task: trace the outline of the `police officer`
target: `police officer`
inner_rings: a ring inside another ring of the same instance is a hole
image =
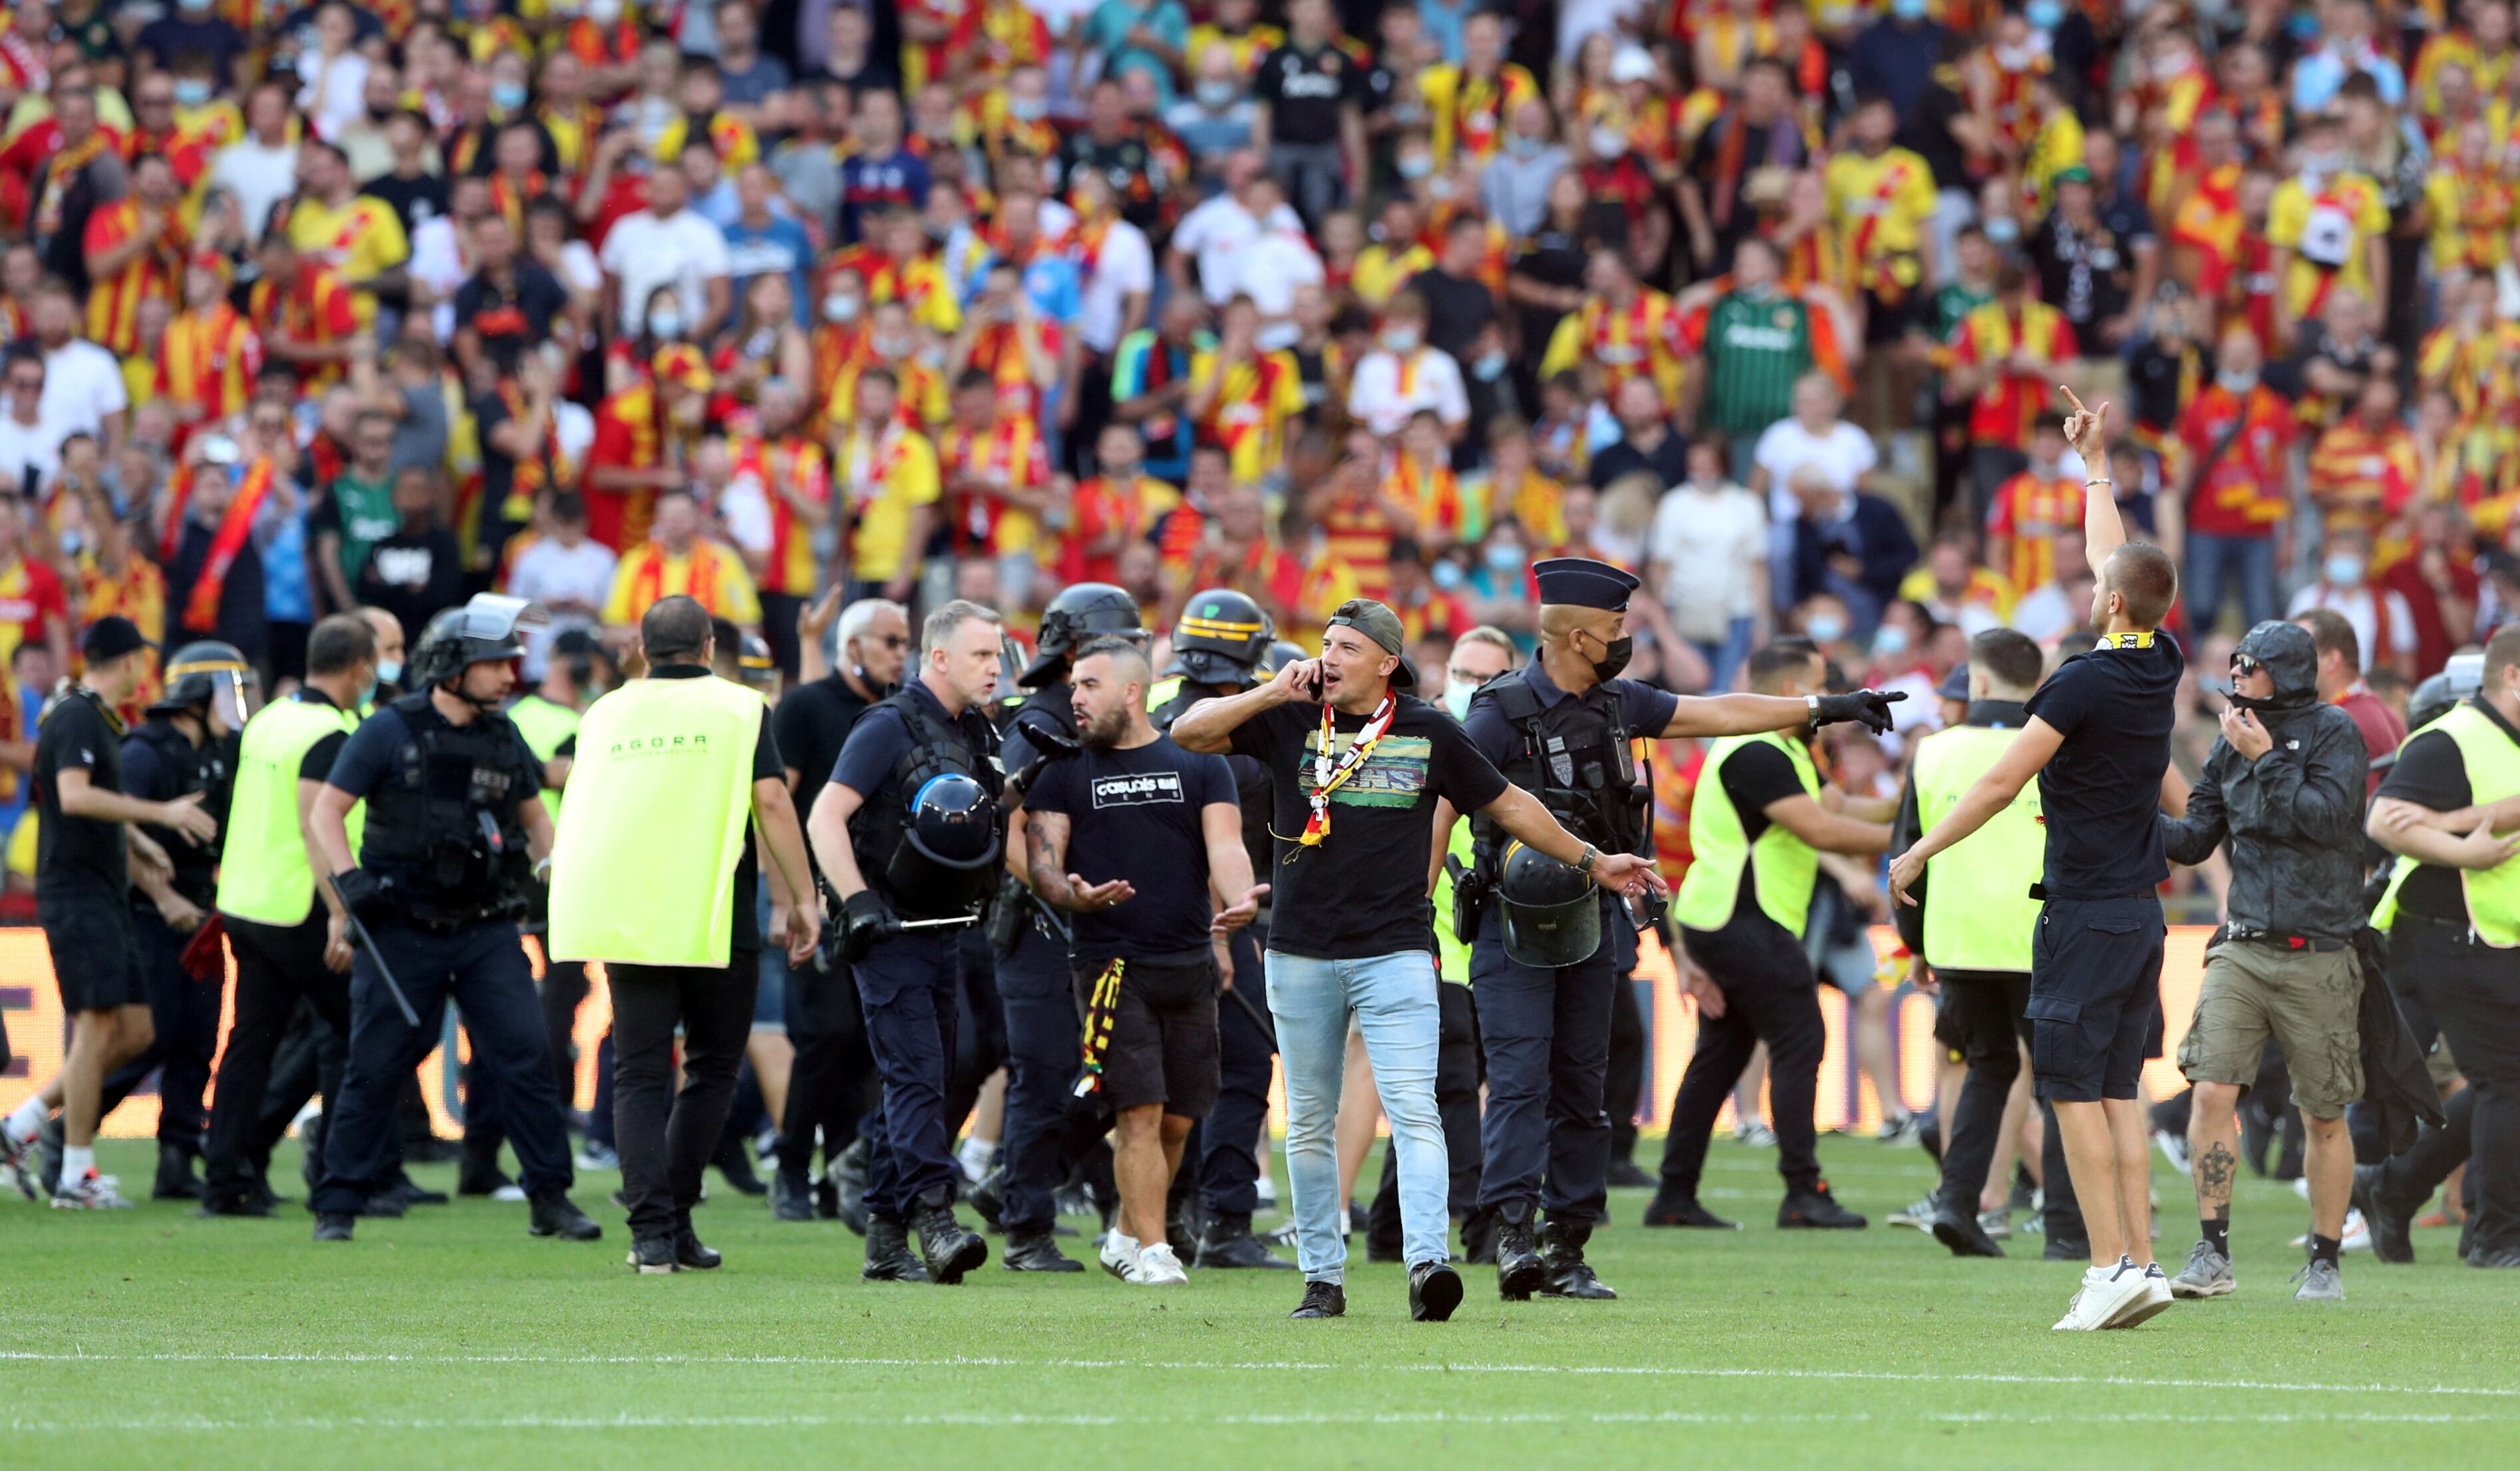
[[[301,816],[328,776],[340,746],[359,724],[358,708],[377,680],[380,654],[376,629],[357,614],[334,614],[309,631],[306,681],[297,691],[256,712],[242,736],[215,900],[237,967],[232,1023],[219,1064],[206,1142],[202,1216],[270,1216],[273,1204],[261,1175],[262,1149],[257,1128],[282,1042],[306,1001],[339,1036],[349,1032],[349,944],[330,933],[331,890],[316,884]]]
[[[819,939],[819,914],[768,707],[755,691],[708,674],[714,640],[709,614],[687,595],[661,599],[641,617],[640,640],[650,673],[596,701],[583,718],[571,780],[576,792],[556,833],[550,911],[551,953],[560,959],[605,961],[614,1009],[616,1136],[633,1238],[629,1264],[643,1274],[714,1269],[720,1255],[699,1242],[691,1222],[703,1169],[726,1122],[752,1017],[761,949],[778,943],[801,962]],[[772,933],[758,925],[752,840],[756,829],[771,863]],[[672,1091],[679,1028],[683,1086]]]
[[[812,851],[842,909],[842,948],[861,995],[870,1042],[882,1082],[882,1104],[869,1131],[868,1228],[864,1279],[951,1284],[987,1260],[986,1242],[958,1223],[952,1208],[959,1168],[952,1151],[944,1095],[954,1049],[962,962],[956,929],[972,921],[994,891],[1005,861],[997,733],[984,714],[997,689],[1003,620],[993,609],[956,599],[930,613],[923,626],[918,677],[858,719],[807,821]],[[911,1253],[906,1232],[916,1224],[922,1253]]]
[[[200,1199],[201,1186],[193,1172],[206,1123],[202,1102],[216,1049],[224,984],[223,963],[198,981],[187,973],[183,957],[213,909],[220,844],[217,840],[196,846],[164,826],[142,825],[171,859],[171,872],[140,871],[132,893],[132,915],[143,958],[155,1034],[151,1047],[105,1079],[99,1117],[109,1113],[159,1067],[158,1165],[152,1192],[154,1199]],[[142,800],[171,801],[197,793],[224,829],[229,817],[235,736],[251,714],[256,678],[243,654],[230,645],[204,641],[175,650],[165,667],[165,691],[122,741],[124,790]]]
[[[1003,1131],[1005,1159],[996,1184],[1009,1270],[1083,1270],[1054,1245],[1055,1192],[1068,1173],[1065,1167],[1099,1147],[1102,1129],[1092,1111],[1071,1106],[1081,1044],[1067,958],[1067,922],[1041,907],[1020,881],[1006,881],[1001,901],[1016,912],[998,915],[997,984],[1007,1035],[1008,1072]],[[1042,753],[1077,744],[1068,675],[1074,651],[1098,636],[1144,634],[1140,611],[1127,592],[1106,583],[1078,583],[1061,590],[1044,612],[1036,654],[1017,680],[1026,693],[1005,725],[1004,763],[1010,772],[1020,772]],[[1023,819],[1019,810],[1010,818],[1009,846],[1023,852]]]
[[[1631,967],[1637,924],[1613,897],[1579,882],[1567,866],[1528,849],[1510,849],[1501,828],[1478,824],[1470,903],[1478,916],[1471,970],[1490,1085],[1482,1131],[1481,1205],[1496,1216],[1500,1294],[1512,1301],[1533,1293],[1595,1299],[1614,1297],[1584,1261],[1583,1248],[1605,1206],[1610,1125],[1603,1106],[1613,985]],[[1886,730],[1890,697],[1871,691],[1805,700],[1768,693],[1686,699],[1619,676],[1631,654],[1624,614],[1638,578],[1609,564],[1579,558],[1552,558],[1534,564],[1540,599],[1540,647],[1529,666],[1480,689],[1471,703],[1467,734],[1509,780],[1533,792],[1577,833],[1604,852],[1645,853],[1648,796],[1638,775],[1630,736],[1747,736],[1853,718]],[[1550,1216],[1535,1245],[1533,1226],[1540,1207]]]
[[[356,1216],[389,1184],[394,1168],[392,1105],[402,1078],[436,1045],[449,997],[461,1006],[473,1048],[472,1064],[494,1080],[501,1121],[518,1155],[534,1235],[593,1241],[602,1230],[568,1200],[572,1170],[550,1053],[518,925],[554,834],[540,796],[542,768],[499,706],[516,683],[513,664],[524,652],[519,627],[548,615],[524,601],[483,594],[431,619],[411,664],[418,692],[396,699],[368,718],[345,743],[314,803],[307,823],[357,943],[348,1053],[337,1112],[326,1131],[323,1178],[311,1200],[318,1241],[348,1241]],[[345,825],[350,808],[366,800],[366,827],[355,858]]]
[[[1184,1260],[1200,1268],[1294,1270],[1294,1264],[1270,1252],[1250,1231],[1262,1164],[1258,1152],[1274,1079],[1275,1037],[1269,1026],[1261,936],[1266,930],[1265,901],[1258,918],[1229,936],[1230,972],[1218,1009],[1219,1090],[1215,1103],[1188,1139],[1171,1216],[1186,1217],[1192,1198],[1203,1220],[1192,1252],[1185,1245]],[[1196,592],[1188,599],[1169,640],[1175,655],[1147,696],[1153,726],[1166,733],[1179,714],[1199,700],[1247,689],[1272,642],[1273,620],[1252,599],[1230,588]],[[1223,758],[1235,776],[1244,847],[1256,873],[1268,872],[1272,851],[1269,825],[1273,800],[1267,767],[1252,757],[1229,754]],[[1179,1245],[1192,1240],[1167,1222],[1167,1235]]]
[[[2520,825],[2520,624],[2505,624],[2489,640],[2484,652],[2481,691],[2410,736],[2377,794],[2368,822],[2368,834],[2399,858],[2385,897],[2371,921],[2390,936],[2389,975],[2408,1013],[2424,1013],[2454,1054],[2467,1084],[2473,1193],[2461,1251],[2471,1266],[2520,1268],[2520,839],[2496,835]],[[2383,1260],[2411,1260],[2407,1222],[2433,1182],[2409,1184],[2394,1165],[2357,1182]]]
[[[1926,981],[1942,998],[1935,1035],[1962,1056],[1966,1068],[1941,1156],[1941,1178],[1923,1224],[1957,1257],[2003,1257],[2004,1251],[1979,1223],[1979,1207],[2002,1129],[2006,1102],[2020,1071],[2033,940],[2041,908],[2020,878],[2043,862],[2045,843],[2037,789],[2029,788],[1979,831],[1929,860],[1923,888],[1910,890],[1917,904],[1895,911],[1902,939],[1931,972]],[[2025,722],[2022,705],[2037,687],[2045,663],[2036,644],[2016,631],[1997,627],[1974,636],[1964,673],[1968,696],[1964,721],[1918,740],[1894,828],[1894,845],[1903,850],[1943,817],[2006,749]]]

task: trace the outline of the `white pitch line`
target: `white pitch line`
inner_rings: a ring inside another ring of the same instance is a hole
[[[1009,1368],[1071,1371],[1108,1370],[1224,1372],[1512,1374],[1838,1381],[1945,1384],[1958,1382],[2003,1386],[2234,1390],[2299,1394],[2365,1394],[2502,1398],[2520,1397],[2520,1387],[2314,1383],[2217,1378],[2165,1378],[2119,1375],[2048,1375],[2017,1373],[1912,1373],[1881,1370],[1647,1365],[1570,1365],[1461,1362],[1379,1364],[1289,1361],[1207,1361],[1165,1360],[1036,1360],[983,1356],[887,1357],[788,1355],[412,1354],[343,1353],[94,1353],[74,1352],[0,1351],[0,1362],[78,1364],[95,1362],[207,1363],[668,1366],[793,1366],[827,1368]]]

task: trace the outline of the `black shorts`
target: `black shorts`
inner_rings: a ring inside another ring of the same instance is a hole
[[[102,886],[54,886],[38,892],[38,915],[49,949],[65,1010],[73,1013],[148,1003],[144,964],[129,906],[119,895],[108,895]]]
[[[2088,901],[2048,899],[2034,939],[2032,981],[2025,1013],[2033,1032],[2033,1069],[2037,1094],[2056,1102],[2135,1098],[2150,1037],[2156,1029],[2165,928],[2158,899],[2147,895]]]
[[[1217,1003],[1219,977],[1212,959],[1204,956],[1193,961],[1127,961],[1119,987],[1111,1035],[1102,1059],[1102,1097],[1114,1110],[1162,1103],[1165,1114],[1192,1119],[1203,1118],[1214,1104],[1219,1089]],[[1076,969],[1073,980],[1080,1012],[1089,1010],[1102,965]]]
[[[1868,288],[1863,293],[1866,309],[1864,338],[1867,346],[1878,346],[1900,342],[1913,330],[1921,330],[1929,326],[1930,295],[1920,286],[1901,292],[1895,299],[1886,299]]]

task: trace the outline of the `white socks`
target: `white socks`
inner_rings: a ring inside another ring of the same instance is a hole
[[[968,1178],[976,1181],[985,1177],[998,1147],[998,1140],[980,1138],[975,1136],[964,1138],[958,1151],[958,1161]]]
[[[80,1181],[84,1181],[94,1166],[92,1147],[85,1147],[65,1145],[63,1150],[61,1179],[67,1186],[74,1186]]]
[[[39,1094],[28,1095],[0,1125],[6,1128],[11,1138],[22,1142],[34,1139],[50,1115]]]

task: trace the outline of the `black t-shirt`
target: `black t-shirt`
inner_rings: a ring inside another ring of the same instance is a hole
[[[1590,243],[1580,235],[1544,223],[1540,231],[1524,244],[1510,266],[1510,272],[1549,287],[1563,289],[1582,288]],[[1515,304],[1526,357],[1534,364],[1564,312],[1554,307],[1526,303]]]
[[[552,324],[569,305],[567,292],[551,273],[534,260],[520,259],[516,262],[511,283],[504,285],[477,271],[458,288],[453,303],[457,328],[472,327],[489,357],[505,371],[512,371],[524,347],[550,339]]]
[[[2169,876],[2156,820],[2175,718],[2175,694],[2184,658],[2174,639],[2155,632],[2140,646],[2101,646],[2067,659],[2025,704],[2025,714],[2061,732],[2065,739],[2038,776],[2047,835],[2044,883],[2051,899],[2090,900],[2147,894]]]
[[[756,843],[748,837],[742,848],[735,873],[731,950],[748,954],[757,953],[764,947],[758,916]],[[751,766],[750,780],[785,780],[786,768],[776,737],[772,710],[765,701]],[[650,677],[670,680],[714,677],[708,668],[692,664],[674,664],[657,667]]]
[[[2470,805],[2474,799],[2463,757],[2450,734],[2430,728],[2409,737],[2400,748],[2396,761],[2374,797],[2404,800],[2436,811],[2454,811]],[[2398,900],[2401,912],[2425,918],[2459,920],[2468,915],[2460,869],[2419,864],[2399,889]],[[2508,737],[2520,744],[2520,733],[2483,700],[2469,701]]]
[[[2033,234],[2028,245],[2040,283],[2042,299],[2054,305],[2077,330],[2085,355],[2103,355],[2109,350],[2096,334],[2098,324],[2123,312],[2127,307],[2134,264],[2130,242],[2102,221],[2088,230],[2078,229],[2056,210]]]
[[[1937,80],[1928,83],[1918,97],[1915,107],[1897,134],[1896,143],[1918,154],[1929,165],[1938,189],[1968,189],[1971,183],[1964,150],[1952,132],[1952,122],[1969,115],[1969,105],[1948,86]]]
[[[1231,749],[1264,762],[1270,770],[1275,799],[1276,861],[1261,880],[1273,884],[1270,949],[1307,958],[1349,959],[1434,949],[1432,905],[1426,891],[1434,802],[1440,797],[1463,814],[1483,809],[1505,793],[1507,783],[1448,713],[1403,693],[1391,726],[1368,759],[1329,798],[1329,836],[1319,846],[1303,850],[1295,840],[1309,818],[1322,707],[1299,701],[1278,706],[1235,728]],[[1368,717],[1338,714],[1336,732],[1351,737]]]
[[[38,819],[37,885],[39,894],[67,885],[100,886],[118,898],[127,884],[121,823],[64,815],[60,809],[59,773],[72,769],[85,771],[93,790],[122,792],[121,727],[97,695],[81,688],[59,699],[41,721],[32,771]]]
[[[838,674],[802,684],[785,694],[775,712],[774,724],[783,757],[797,774],[792,797],[801,821],[809,818],[814,803],[829,780],[843,744],[857,718],[874,703],[851,689]]]
[[[400,531],[374,544],[351,589],[360,602],[391,612],[402,625],[408,647],[416,648],[430,617],[464,602],[462,549],[452,533],[434,525],[421,532]]]
[[[1622,476],[1642,470],[1655,474],[1665,490],[1687,480],[1688,439],[1669,427],[1652,451],[1642,451],[1626,438],[1594,454],[1587,476],[1596,490],[1605,489]]]
[[[1422,271],[1409,281],[1408,288],[1421,293],[1430,309],[1425,341],[1465,364],[1471,359],[1471,350],[1485,328],[1499,319],[1496,299],[1485,285],[1473,279],[1454,275],[1438,268]]]
[[[1235,780],[1224,756],[1190,753],[1162,735],[1151,742],[1130,749],[1087,750],[1047,766],[1025,800],[1027,812],[1067,816],[1066,869],[1093,885],[1125,878],[1136,893],[1111,910],[1072,914],[1071,962],[1081,967],[1097,966],[1112,958],[1152,961],[1192,961],[1207,952],[1210,919],[1209,868],[1203,824],[1206,807],[1220,804],[1239,811]]]
[[[500,449],[491,436],[494,429],[516,418],[503,394],[494,392],[475,396],[471,403],[475,419],[482,486],[478,504],[477,537],[483,553],[495,565],[508,542],[529,522],[529,515],[513,518],[507,509],[513,493],[518,461]],[[557,483],[561,477],[556,460],[545,458],[545,483]],[[547,433],[545,440],[546,457],[557,455],[556,437]]]
[[[1362,108],[1366,99],[1366,68],[1347,54],[1329,45],[1309,53],[1291,42],[1279,46],[1264,58],[1254,82],[1254,101],[1271,106],[1271,142],[1301,146],[1338,142],[1342,110],[1349,105]]]
[[[408,178],[389,173],[370,181],[360,192],[384,201],[394,210],[408,238],[426,221],[448,213],[451,186],[443,175],[424,173]]]
[[[121,743],[123,792],[148,801],[170,801],[197,790],[205,790],[202,771],[205,753],[184,740],[172,759],[147,735],[147,725],[125,735]],[[215,843],[200,846],[171,829],[152,823],[144,830],[168,853],[174,871],[173,886],[179,894],[199,905],[207,905],[214,895],[218,848]],[[135,885],[131,895],[136,905],[151,903]],[[150,726],[167,718],[153,716]]]
[[[1757,742],[1738,746],[1727,756],[1717,774],[1723,791],[1733,806],[1743,831],[1745,848],[1765,834],[1772,824],[1764,809],[1777,801],[1808,793],[1789,756],[1771,743]],[[1718,933],[1731,934],[1747,925],[1774,925],[1759,907],[1753,864],[1743,863],[1732,916]]]

